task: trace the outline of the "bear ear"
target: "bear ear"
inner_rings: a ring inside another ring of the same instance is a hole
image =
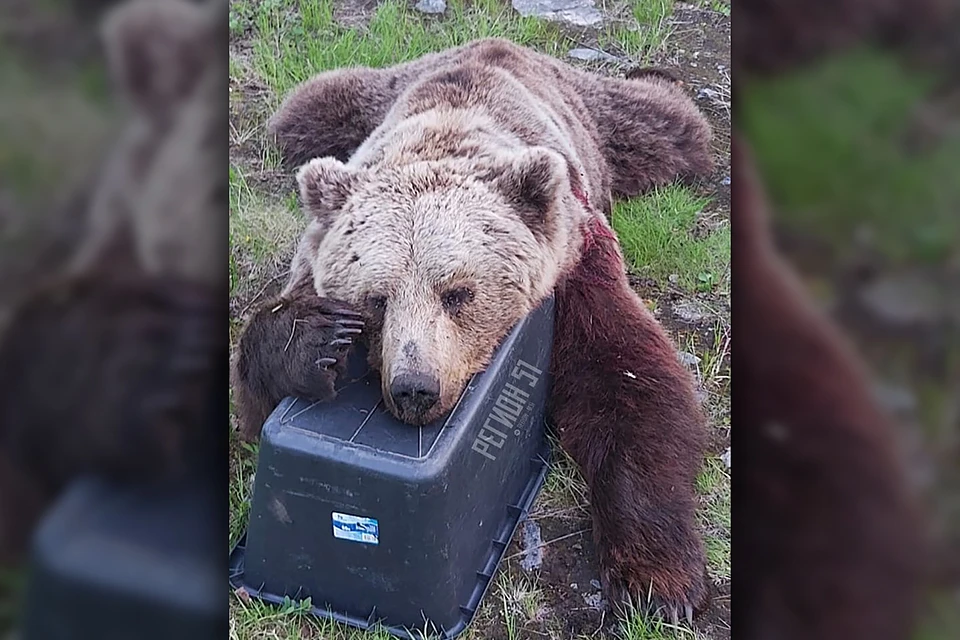
[[[298,170],[297,179],[303,204],[317,219],[322,220],[332,215],[342,208],[360,180],[360,172],[352,169],[333,157],[313,159]]]
[[[542,147],[532,147],[510,157],[507,161],[490,172],[489,177],[498,190],[516,210],[525,223],[534,230],[546,224],[555,208],[562,183],[566,175],[565,162],[559,154]]]
[[[120,91],[138,110],[155,119],[161,119],[187,97],[210,62],[215,60],[227,42],[227,29],[222,27],[226,16],[219,3],[209,3],[206,7],[182,0],[132,0],[109,12],[102,23],[101,35],[112,79]]]

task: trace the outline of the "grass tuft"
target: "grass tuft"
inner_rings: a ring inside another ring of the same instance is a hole
[[[599,35],[599,43],[604,50],[613,53],[618,53],[636,64],[648,64],[653,56],[663,47],[673,30],[670,20],[674,7],[674,0],[638,0],[632,3],[629,16],[624,20],[611,23]]]
[[[292,256],[296,239],[306,224],[294,194],[281,201],[267,196],[250,186],[245,173],[237,167],[230,167],[229,178],[230,220],[230,290],[232,298],[248,300],[275,274],[284,272]]]
[[[689,188],[673,185],[658,190],[646,196],[617,204],[614,208],[613,223],[629,265],[635,274],[660,280],[676,279],[676,284],[690,291],[714,291],[729,284],[730,241],[729,225],[725,224],[705,234],[695,234],[695,227],[698,216],[710,200],[697,195]]]

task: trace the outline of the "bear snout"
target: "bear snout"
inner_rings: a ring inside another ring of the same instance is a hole
[[[400,418],[406,421],[416,421],[433,408],[440,399],[441,388],[439,379],[432,375],[424,373],[408,373],[404,372],[397,375],[390,383],[389,392]]]

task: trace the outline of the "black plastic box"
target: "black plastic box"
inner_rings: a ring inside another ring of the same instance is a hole
[[[75,481],[44,519],[35,536],[20,628],[21,640],[170,640],[203,640],[226,637],[229,627],[222,585],[225,556],[220,527],[223,497],[206,479],[188,478],[155,486],[129,486],[91,477]]]
[[[548,458],[544,412],[550,384],[548,375],[553,334],[553,298],[518,324],[497,351],[489,368],[473,378],[451,414],[423,428],[402,424],[389,414],[381,401],[380,382],[375,372],[367,371],[360,353],[334,403],[311,404],[291,397],[280,403],[263,428],[247,534],[231,554],[231,585],[270,602],[311,597],[313,613],[366,629],[378,623],[395,636],[413,638],[436,635],[450,639],[463,631],[473,617],[519,521],[523,518],[543,482]]]

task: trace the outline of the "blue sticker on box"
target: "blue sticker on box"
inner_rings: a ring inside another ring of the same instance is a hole
[[[334,538],[377,545],[379,541],[379,527],[376,519],[333,512],[332,517]]]

